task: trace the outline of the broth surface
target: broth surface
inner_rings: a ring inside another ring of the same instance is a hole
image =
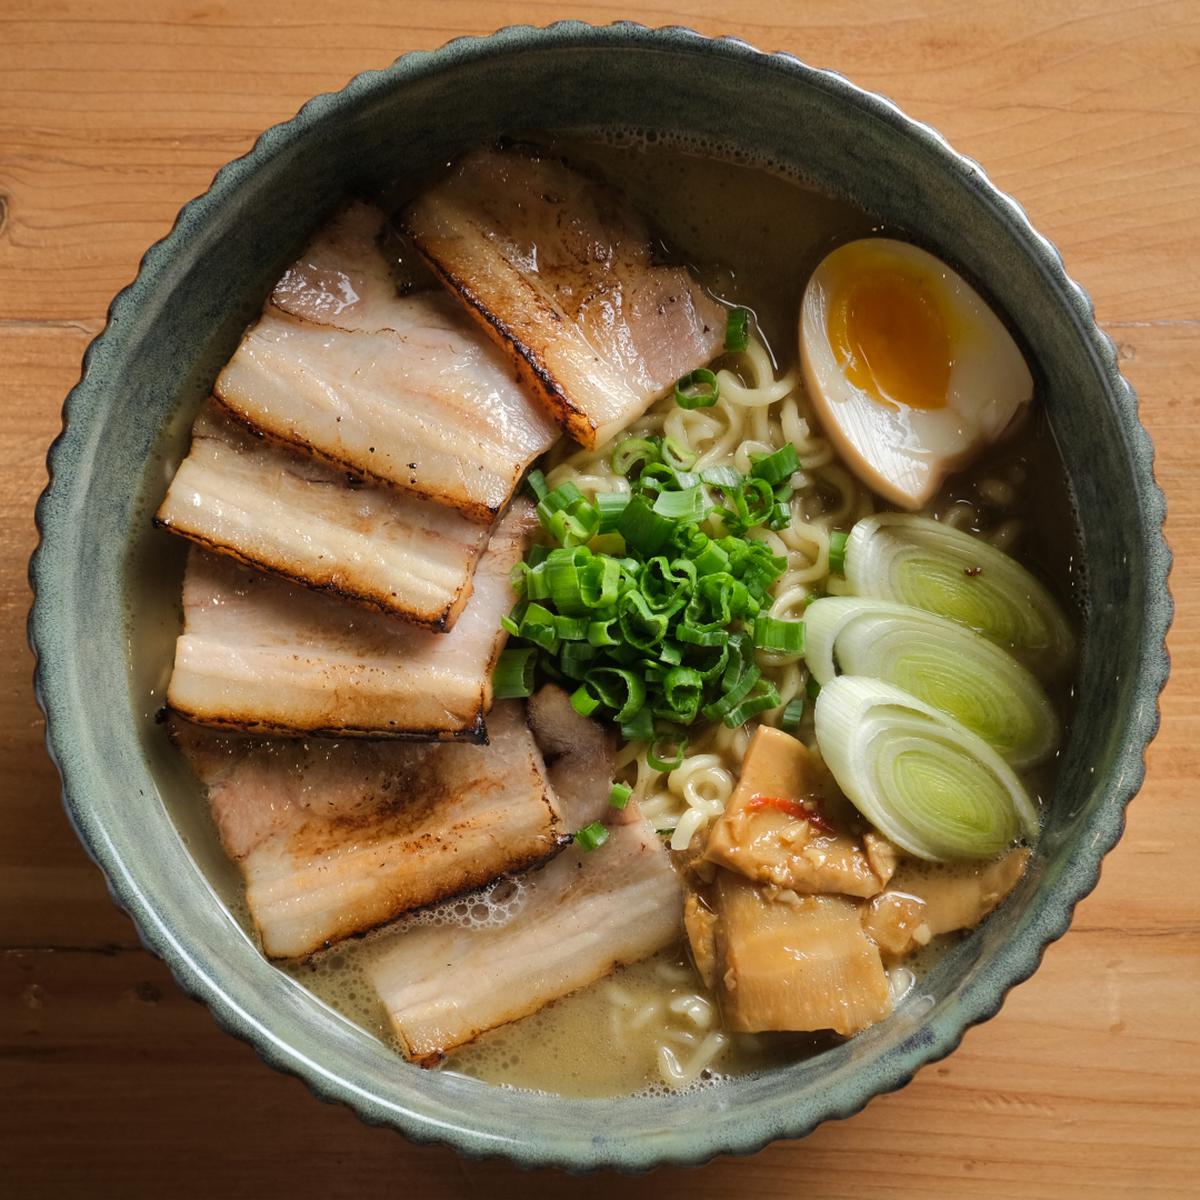
[[[795,364],[800,298],[811,270],[830,249],[847,240],[886,231],[866,212],[764,168],[689,152],[659,140],[609,138],[555,143],[574,163],[591,168],[627,193],[658,229],[671,256],[689,264],[707,287],[724,300],[750,308],[781,372]],[[666,1029],[700,1034],[684,1012],[671,1014],[671,1002],[702,992],[680,944],[453,1052],[442,1068],[491,1083],[578,1096],[620,1095],[663,1088],[655,1059]],[[167,473],[156,469],[147,494],[147,532],[132,552],[131,666],[138,695],[145,697],[143,737],[171,815],[212,888],[248,936],[254,937],[236,867],[223,854],[199,786],[157,722],[180,623],[179,600],[185,545],[148,525]],[[1009,519],[1022,523],[1013,554],[1043,578],[1071,612],[1077,611],[1080,580],[1075,528],[1065,476],[1044,414],[1036,404],[1022,431],[971,468],[949,480],[932,508],[940,514],[962,505],[968,527],[985,534]],[[327,1004],[393,1048],[398,1045],[363,970],[379,939],[371,934],[282,969]],[[734,1036],[692,1086],[715,1086],[725,1077],[785,1063],[829,1045],[831,1035]],[[184,403],[177,424],[165,431],[161,443],[164,468],[182,457],[194,406]],[[908,964],[909,996],[920,994],[919,975],[937,958],[935,947]],[[1053,784],[1054,764],[1027,780],[1045,799]],[[1066,727],[1071,691],[1066,685],[1055,698]],[[694,1044],[678,1040],[679,1059],[686,1059]],[[998,506],[1005,485],[1013,502]]]

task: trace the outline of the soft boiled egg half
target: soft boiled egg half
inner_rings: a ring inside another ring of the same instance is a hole
[[[1033,398],[1033,379],[1019,348],[996,315],[960,276],[932,255],[910,244],[872,237],[847,243],[829,254],[814,271],[803,297],[800,325],[801,362],[808,394],[827,435],[860,479],[886,500],[904,509],[919,509],[929,500],[947,474],[961,468],[1008,429]]]

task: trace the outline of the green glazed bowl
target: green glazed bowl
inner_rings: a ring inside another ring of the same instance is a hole
[[[1087,296],[1065,275],[1059,256],[973,162],[956,155],[936,133],[836,75],[732,41],[623,23],[600,29],[569,21],[544,29],[522,27],[412,55],[307,104],[293,120],[266,131],[249,154],[221,169],[208,192],[184,208],[170,234],[146,254],[136,281],[113,300],[106,329],[90,346],[49,459],[51,480],[37,507],[42,540],[30,568],[36,595],[29,631],[38,657],[37,687],[70,818],[151,951],[165,959],[184,989],[207,1004],[223,1027],[250,1042],[270,1065],[300,1075],[321,1099],[349,1104],[366,1122],[391,1126],[417,1141],[447,1142],[470,1156],[500,1154],[523,1165],[638,1170],[665,1163],[697,1164],[720,1152],[752,1153],[774,1138],[802,1136],[826,1119],[847,1117],[956,1047],[967,1028],[995,1014],[1010,987],[1029,976],[1097,880],[1101,859],[1121,834],[1125,806],[1138,789],[1168,667],[1163,641],[1171,615],[1163,497],[1153,478],[1151,445]],[[146,561],[144,530],[184,426],[277,274],[345,190],[375,191],[399,175],[506,131],[618,127],[678,133],[763,156],[861,204],[984,283],[1029,347],[1076,503],[1086,567],[1087,607],[1077,719],[1063,758],[1059,785],[1032,868],[1009,904],[947,954],[893,1018],[807,1061],[679,1097],[575,1100],[514,1091],[408,1066],[263,960],[202,872],[165,800],[180,780],[155,762],[145,714],[155,706],[129,646],[136,577],[148,571],[177,582],[178,560]]]

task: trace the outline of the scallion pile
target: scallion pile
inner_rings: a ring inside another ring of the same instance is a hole
[[[790,519],[791,479],[799,464],[792,444],[755,460],[748,476],[728,467],[694,472],[695,456],[684,453],[669,437],[630,438],[619,443],[612,455],[613,470],[628,481],[629,491],[600,493],[591,501],[570,481],[551,490],[539,471],[528,477],[545,537],[515,570],[513,581],[520,600],[503,623],[515,642],[503,654],[494,680],[497,698],[528,695],[538,674],[569,686],[575,710],[616,720],[625,739],[650,742],[651,766],[668,771],[683,760],[689,726],[702,717],[736,727],[755,715],[780,705],[779,693],[755,663],[755,650],[803,653],[803,623],[769,617],[770,590],[787,564],[751,535],[757,527],[783,528]]]

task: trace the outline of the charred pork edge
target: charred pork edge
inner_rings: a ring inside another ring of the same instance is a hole
[[[484,745],[490,742],[484,717],[485,709],[482,703],[477,710],[473,723],[454,730],[424,729],[385,729],[363,726],[313,727],[290,726],[278,723],[197,714],[168,700],[166,708],[188,721],[207,728],[259,736],[342,738],[365,738],[394,741],[435,742],[455,742]]]
[[[263,557],[257,557],[165,519],[156,513],[152,521],[155,526],[186,539],[210,552],[229,558],[249,567],[314,591],[403,621],[435,633],[445,633],[451,630],[473,592],[473,571],[449,603],[433,616],[426,616],[408,609],[388,604],[375,595],[341,586],[335,583],[321,583],[294,573]],[[476,560],[482,556],[482,547],[476,555]]]
[[[506,350],[514,352],[519,381],[527,387],[564,431],[586,448],[595,448],[597,426],[568,396],[545,365],[540,355],[532,348],[524,343],[505,321],[491,311],[463,280],[426,250],[422,239],[414,233],[405,216],[400,223],[401,231],[407,235],[422,258],[445,287],[458,298],[497,345]]]
[[[317,448],[294,433],[283,433],[276,429],[266,429],[237,407],[237,401],[220,393],[217,389],[220,383],[219,377],[213,391],[213,397],[223,411],[258,438],[305,454],[353,477],[460,512],[475,524],[492,526],[509,501],[494,506],[468,501],[457,501],[445,495],[424,491],[383,476]],[[522,472],[518,472],[509,490],[509,499],[515,491]]]
[[[539,868],[549,862],[573,842],[573,837],[562,830],[562,817],[555,804],[553,789],[543,772],[545,783],[542,797],[550,816],[550,827],[547,837],[550,846],[545,853],[533,853],[526,859],[518,860],[497,875],[478,877],[454,891],[422,902],[367,926],[324,940],[321,944],[294,955],[273,957],[273,961],[303,962],[320,952],[344,941],[358,939],[400,917],[437,904],[446,903],[471,894],[491,882]],[[206,802],[209,788],[184,754],[185,760],[205,792]],[[174,747],[182,753],[176,731],[168,727],[167,736]],[[246,880],[241,860],[225,852]],[[261,945],[263,941],[262,930],[252,912],[251,917]]]

